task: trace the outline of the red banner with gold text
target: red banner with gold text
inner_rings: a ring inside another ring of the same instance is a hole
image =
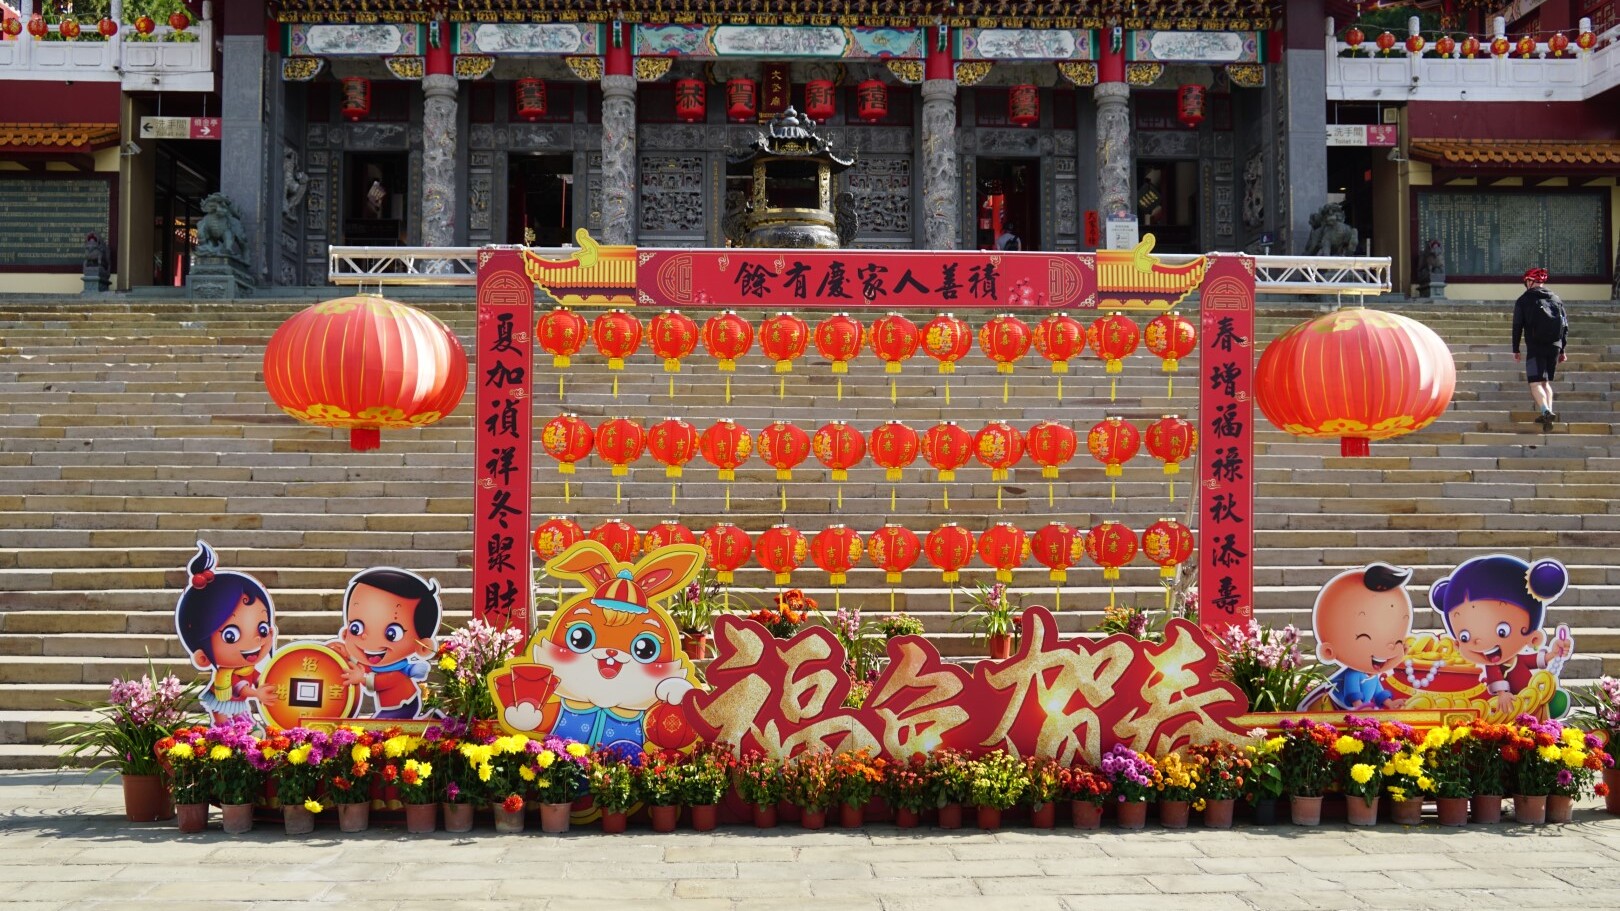
[[[484,249],[479,252],[473,400],[476,426],[472,600],[474,616],[494,625],[520,628],[527,637],[530,629],[530,551],[529,547],[532,428],[532,339],[534,287],[526,275],[520,249]]]
[[[1245,626],[1253,617],[1254,397],[1255,267],[1253,258],[1235,255],[1213,255],[1204,280],[1201,295],[1199,427],[1201,439],[1199,466],[1199,535],[1198,575],[1200,622],[1213,636],[1232,625]]]

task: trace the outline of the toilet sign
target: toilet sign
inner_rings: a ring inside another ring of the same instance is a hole
[[[187,139],[220,140],[222,131],[221,117],[142,117],[138,136],[143,139]]]

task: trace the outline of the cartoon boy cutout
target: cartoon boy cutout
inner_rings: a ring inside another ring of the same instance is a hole
[[[1340,709],[1399,708],[1404,700],[1396,699],[1381,681],[1407,653],[1412,621],[1412,605],[1405,587],[1413,571],[1375,561],[1363,568],[1346,571],[1333,578],[1320,591],[1312,611],[1319,661],[1338,664],[1341,668],[1330,677],[1328,696]]]
[[[357,575],[350,582],[344,598],[344,625],[338,645],[351,664],[344,672],[344,683],[362,687],[374,695],[374,718],[413,719],[422,714],[421,682],[427,679],[436,645],[434,639],[442,614],[437,583],[402,570],[375,567]]]
[[[1480,667],[1487,694],[1501,714],[1512,710],[1514,694],[1529,686],[1533,673],[1573,654],[1574,642],[1562,625],[1548,648],[1543,626],[1546,606],[1564,593],[1568,582],[1567,569],[1556,560],[1542,559],[1530,564],[1509,555],[1493,555],[1467,560],[1429,590],[1430,603],[1443,618],[1461,657]],[[1567,696],[1558,693],[1549,707],[1554,718],[1567,706]]]

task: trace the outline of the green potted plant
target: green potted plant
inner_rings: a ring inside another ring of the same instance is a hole
[[[1220,741],[1194,745],[1188,749],[1189,758],[1199,765],[1199,783],[1193,807],[1202,811],[1204,825],[1209,828],[1231,828],[1236,799],[1244,794],[1252,773],[1253,763],[1247,750],[1241,745]]]
[[[998,582],[988,585],[979,581],[975,591],[969,594],[969,606],[965,612],[953,619],[953,626],[967,629],[975,641],[985,642],[991,660],[1004,659],[1010,657],[1017,633],[1017,619],[1020,613],[1020,597],[1011,593],[1005,584]]]
[[[137,680],[113,679],[105,701],[63,700],[75,708],[95,714],[93,720],[58,723],[52,726],[55,742],[63,747],[62,758],[77,766],[87,759],[96,759],[90,770],[116,767],[121,775],[126,817],[131,822],[148,822],[174,817],[174,807],[161,776],[162,768],[155,749],[158,742],[189,722],[201,681],[184,684],[172,673],[159,679],[149,663],[149,672]]]
[[[801,809],[801,826],[806,829],[822,829],[825,825],[826,811],[837,799],[836,787],[838,774],[833,754],[826,750],[812,749],[790,758],[781,765],[785,799]]]
[[[1579,692],[1579,710],[1577,718],[1581,726],[1598,734],[1603,740],[1605,750],[1611,754],[1620,742],[1620,679],[1605,675],[1595,684]],[[1620,769],[1611,764],[1602,769],[1602,789],[1595,789],[1599,795],[1604,797],[1607,811],[1610,815],[1620,815]]]
[[[756,752],[750,752],[742,757],[735,770],[735,786],[741,799],[753,808],[753,818],[756,828],[774,828],[778,821],[777,805],[785,798],[785,790],[782,763],[772,758]]]
[[[585,744],[567,738],[547,737],[535,751],[532,740],[528,748],[527,773],[520,772],[520,777],[527,781],[531,793],[540,806],[542,831],[552,835],[568,831],[574,802],[588,789],[587,774],[591,753]]]
[[[210,798],[221,805],[223,828],[227,834],[242,834],[251,830],[253,822],[253,803],[263,795],[266,774],[274,760],[274,753],[288,748],[284,734],[275,733],[267,734],[265,745],[254,735],[251,720],[247,715],[234,715],[223,724],[217,724],[204,731],[202,744],[207,746],[207,776],[210,782]]]
[[[1158,770],[1157,797],[1160,823],[1167,828],[1186,828],[1189,822],[1191,805],[1198,794],[1201,781],[1201,765],[1198,761],[1185,759],[1180,753],[1171,752],[1155,761]]]
[[[1472,777],[1472,759],[1469,744],[1470,728],[1466,726],[1452,727],[1443,725],[1429,730],[1419,746],[1427,768],[1427,785],[1422,788],[1426,793],[1435,796],[1439,821],[1442,826],[1461,826],[1467,823],[1470,798],[1475,791],[1475,783]]]
[[[406,750],[401,752],[396,758],[384,760],[384,770],[381,774],[388,778],[392,778],[397,787],[405,810],[407,831],[412,834],[426,834],[435,831],[437,823],[437,809],[438,783],[434,777],[434,764],[425,758],[409,754],[413,751]]]
[[[654,831],[662,833],[673,832],[677,825],[682,797],[682,761],[665,758],[656,754],[642,754],[640,773],[637,780],[639,797],[649,808],[649,813]]]
[[[1072,824],[1078,829],[1093,830],[1100,828],[1103,806],[1112,796],[1112,785],[1108,778],[1091,766],[1081,763],[1060,771],[1061,786],[1060,797],[1069,801]]]
[[[1133,750],[1122,743],[1116,745],[1100,758],[1099,769],[1108,779],[1117,803],[1117,821],[1121,828],[1140,829],[1145,826],[1147,802],[1157,796],[1160,784],[1158,769],[1152,756]]]
[[[1028,785],[1027,768],[1022,760],[1002,750],[994,750],[968,763],[969,798],[977,808],[977,822],[980,829],[990,831],[1000,829],[1004,811],[1018,803]]]
[[[885,801],[894,812],[896,825],[901,828],[914,828],[920,824],[922,811],[936,807],[937,790],[931,776],[929,754],[918,752],[909,755],[904,763],[891,763],[885,768],[881,788]]]
[[[1561,732],[1558,743],[1562,768],[1558,771],[1547,805],[1547,822],[1566,823],[1571,821],[1574,802],[1593,790],[1599,772],[1607,765],[1613,766],[1612,758],[1603,750],[1600,737],[1567,725]]]
[[[327,784],[327,795],[337,808],[340,831],[350,834],[368,829],[371,804],[371,788],[377,773],[375,762],[382,757],[383,746],[378,734],[343,725],[331,733],[332,748],[322,765],[321,772]]]
[[[1261,737],[1244,749],[1251,765],[1244,789],[1245,795],[1250,802],[1254,822],[1258,825],[1273,825],[1277,818],[1277,805],[1285,792],[1286,784],[1282,776],[1281,753],[1285,739],[1281,734],[1268,737]]]
[[[717,573],[711,566],[705,566],[698,578],[670,598],[667,605],[668,613],[676,624],[682,639],[682,648],[689,658],[700,660],[708,658],[708,639],[719,616],[727,612],[728,593],[717,581]]]
[[[314,817],[323,811],[324,807],[319,798],[330,775],[326,760],[334,752],[330,737],[326,732],[299,727],[282,732],[286,745],[279,743],[270,770],[270,776],[276,787],[276,797],[282,806],[285,830],[288,835],[308,834],[314,827]]]
[[[639,767],[636,760],[628,758],[613,750],[606,750],[593,754],[585,767],[587,788],[594,806],[602,813],[602,832],[609,834],[620,834],[625,832],[628,814],[639,804]]]
[[[735,758],[729,745],[718,743],[701,743],[680,767],[680,801],[690,808],[693,829],[697,831],[712,831],[718,826],[718,807],[730,787]]]
[[[878,628],[886,642],[903,635],[922,635],[924,631],[924,625],[922,621],[903,612],[885,614],[877,619]]]
[[[178,728],[173,734],[160,739],[153,748],[163,767],[168,773],[172,788],[172,797],[176,807],[177,827],[183,834],[204,831],[207,823],[211,785],[207,760],[208,748],[203,736],[205,727]]]
[[[1333,747],[1340,733],[1334,726],[1305,719],[1295,721],[1286,719],[1279,724],[1284,740],[1279,757],[1281,773],[1285,789],[1289,795],[1292,820],[1296,825],[1313,826],[1320,824],[1322,798],[1327,788],[1334,783],[1337,757]]]
[[[1218,653],[1217,675],[1235,685],[1248,699],[1251,712],[1292,712],[1324,679],[1319,667],[1305,662],[1299,649],[1299,630],[1290,624],[1277,631],[1251,620],[1246,627],[1230,626],[1214,640]]]
[[[487,684],[487,676],[512,656],[523,640],[523,630],[515,628],[499,628],[474,618],[466,626],[451,632],[440,644],[435,662],[433,679],[429,687],[426,708],[466,724],[496,717],[495,703]]]
[[[929,775],[934,787],[933,805],[938,808],[938,826],[943,829],[959,829],[962,824],[962,804],[970,798],[970,769],[968,759],[958,752],[946,749],[932,752],[929,765]]]
[[[845,828],[859,828],[864,822],[864,812],[867,805],[881,790],[887,765],[882,759],[872,757],[867,749],[841,751],[834,756],[834,784],[835,798],[840,814],[840,825]]]
[[[1024,803],[1029,804],[1031,826],[1040,829],[1054,828],[1056,819],[1056,801],[1064,789],[1063,774],[1065,768],[1054,759],[1030,757],[1025,760],[1025,771],[1026,787],[1022,796]]]

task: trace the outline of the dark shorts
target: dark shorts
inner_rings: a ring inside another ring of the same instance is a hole
[[[1549,382],[1554,379],[1561,352],[1555,347],[1540,348],[1534,347],[1528,347],[1525,360],[1527,380],[1531,383]]]

